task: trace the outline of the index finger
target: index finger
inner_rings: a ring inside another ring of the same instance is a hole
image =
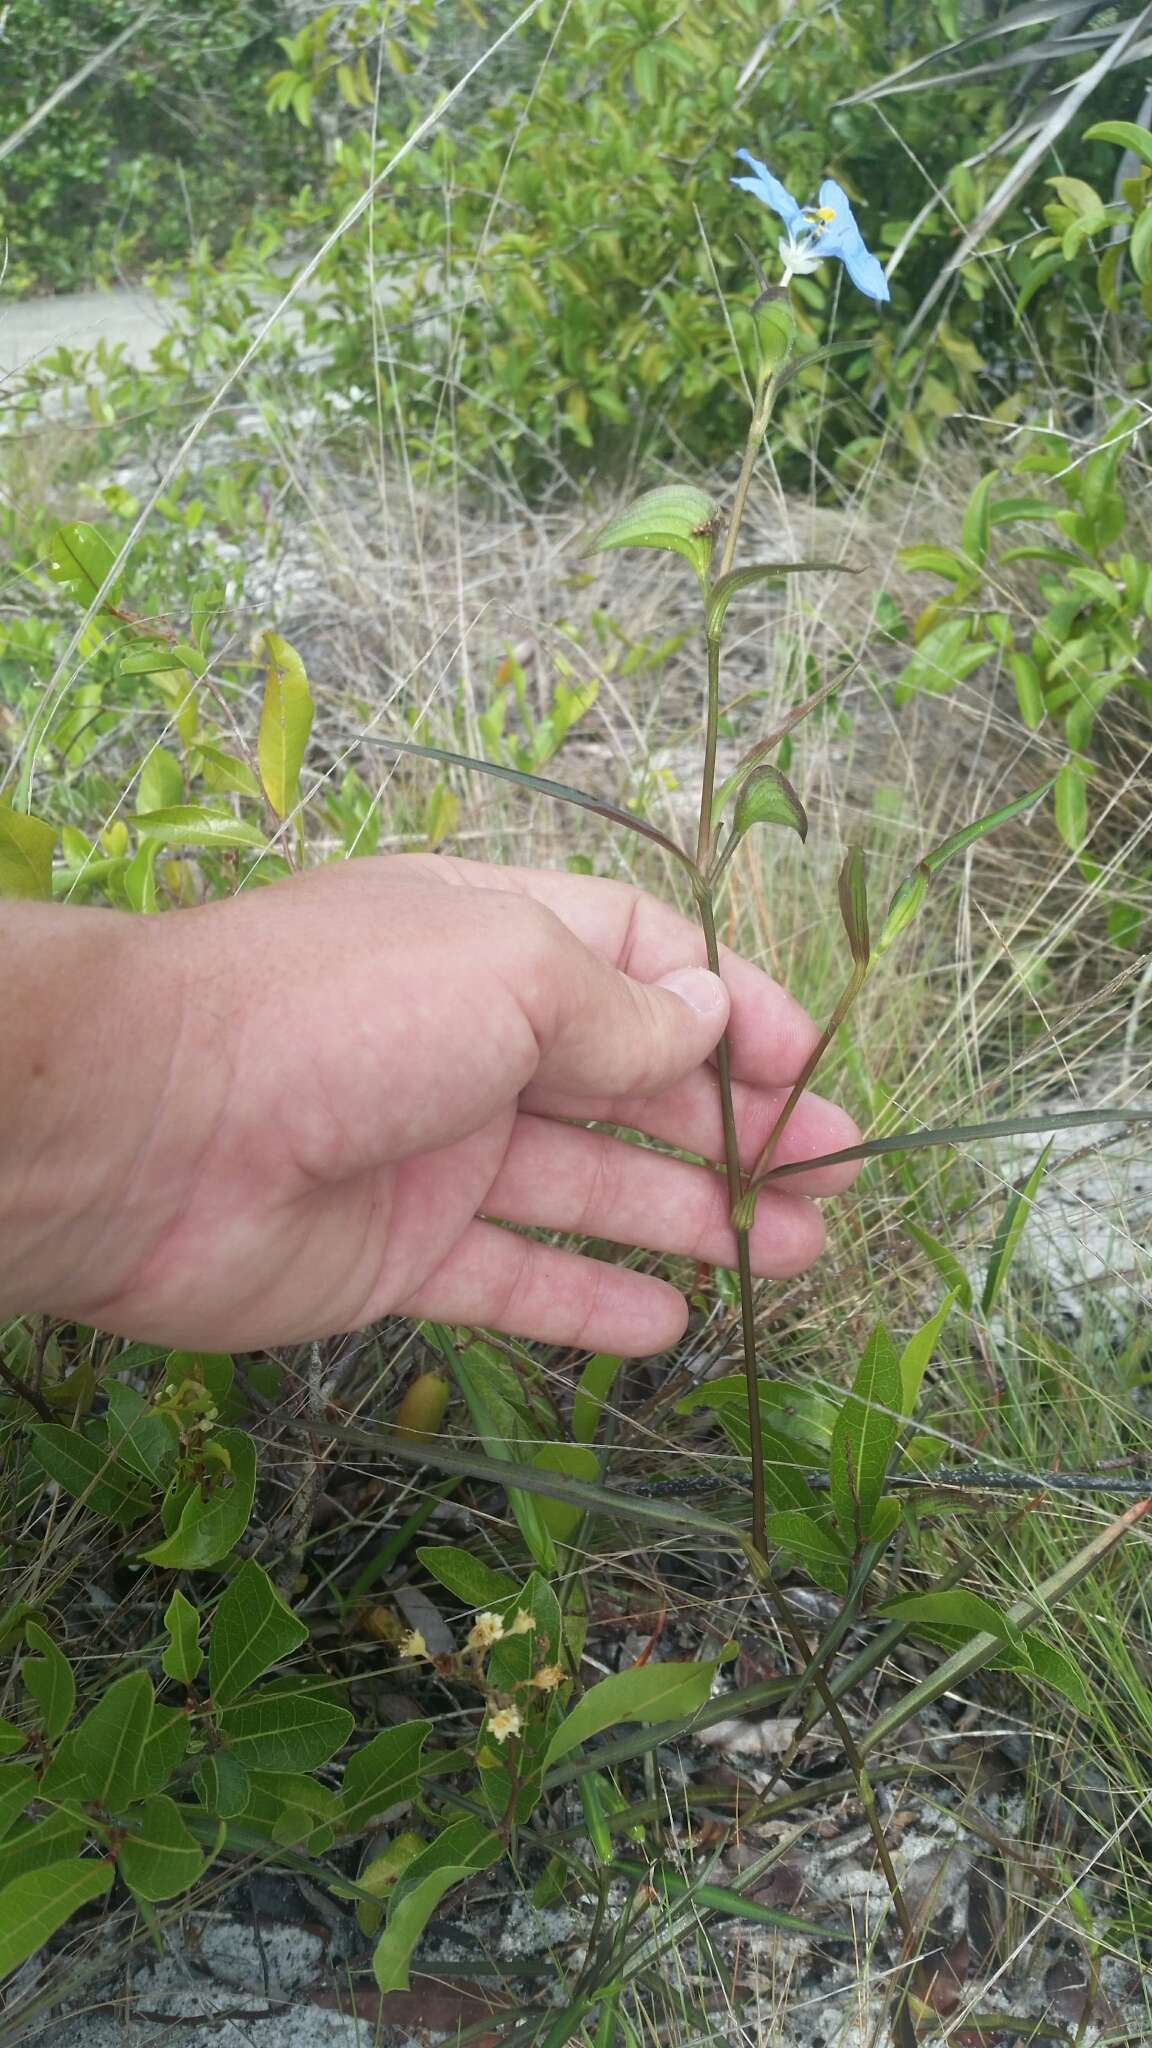
[[[552,911],[583,944],[623,972],[642,982],[654,982],[677,967],[708,965],[702,930],[670,906],[627,882],[539,869],[485,866],[474,870],[469,862],[443,858],[443,865],[461,885],[498,889],[527,896]],[[818,1042],[819,1030],[802,1006],[769,975],[728,948],[720,948],[720,969],[732,1001],[728,1038],[734,1076],[754,1086],[785,1086],[795,1080]]]

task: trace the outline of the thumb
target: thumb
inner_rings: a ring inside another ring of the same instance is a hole
[[[714,1049],[729,1019],[729,995],[720,977],[703,967],[689,966],[672,971],[656,983],[643,983],[621,972],[577,943],[566,959],[554,994],[550,1030],[541,1034],[541,1060],[533,1081],[558,1090],[587,1095],[622,1094],[654,1095],[673,1085],[705,1060]]]

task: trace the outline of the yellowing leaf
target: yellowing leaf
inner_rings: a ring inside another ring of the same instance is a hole
[[[314,715],[314,705],[302,660],[282,636],[269,631],[262,636],[268,664],[257,746],[258,763],[262,784],[273,811],[282,819],[289,815],[298,802],[300,774]]]

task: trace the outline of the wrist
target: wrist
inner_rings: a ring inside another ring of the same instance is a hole
[[[181,995],[158,920],[107,910],[16,903],[0,905],[7,997],[0,1020],[0,1085],[7,1107],[0,1134],[0,1314],[43,1312],[86,1319],[87,1306],[114,1291],[136,1254],[138,1229],[151,1227],[141,1176],[166,1094],[172,1054],[180,1035]]]

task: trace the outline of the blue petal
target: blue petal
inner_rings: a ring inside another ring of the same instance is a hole
[[[795,199],[759,160],[755,159],[747,149],[738,149],[735,156],[749,164],[756,175],[751,178],[735,177],[730,181],[735,185],[750,192],[777,213],[790,228],[804,210]]]
[[[887,302],[890,297],[889,286],[882,266],[877,257],[868,251],[861,239],[858,249],[852,252],[840,251],[842,259],[852,281],[861,292],[875,301]]]
[[[890,296],[887,281],[880,261],[867,250],[846,194],[836,181],[827,178],[820,186],[819,205],[833,213],[833,219],[824,227],[817,245],[821,255],[842,259],[852,281],[864,294],[877,301],[886,302]]]

